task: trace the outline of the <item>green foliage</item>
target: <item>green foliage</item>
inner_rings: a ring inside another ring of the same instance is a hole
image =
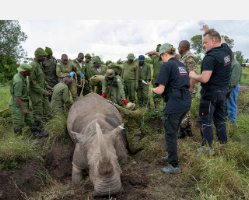
[[[117,64],[123,64],[123,60],[122,62],[121,57],[117,62]]]
[[[234,40],[229,38],[229,37],[225,35],[221,35],[221,36],[226,42],[228,46],[232,49],[234,45]]]
[[[18,162],[14,161],[6,161],[3,163],[3,167],[1,168],[5,169],[9,169],[14,168],[15,169],[16,168],[20,168],[20,166]]]
[[[237,60],[241,65],[244,59],[244,54],[243,56],[241,51],[237,51],[233,53],[235,53],[235,56]]]
[[[107,60],[105,64],[107,67],[110,63],[114,63],[110,60]]]
[[[145,58],[145,62],[149,64],[153,64],[153,62],[151,58],[149,57],[150,58]]]
[[[193,49],[197,52],[194,53],[201,54],[199,53],[204,53],[204,50],[202,44],[202,35],[197,35],[195,36],[194,36],[190,39],[191,49]]]
[[[27,36],[23,31],[22,33],[21,28],[18,21],[12,20],[0,20],[0,82],[5,82],[11,80],[13,76],[17,71],[17,66],[18,66],[17,62],[22,58],[26,58],[26,53],[23,49],[21,45],[21,42],[25,42],[27,38]]]

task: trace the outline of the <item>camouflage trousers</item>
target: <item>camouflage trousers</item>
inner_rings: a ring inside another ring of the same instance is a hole
[[[126,132],[126,136],[128,145],[128,147],[131,153],[136,153],[144,148],[148,142],[147,138],[142,138],[140,130],[126,130],[128,131],[124,131]]]
[[[180,125],[181,128],[185,128],[191,125],[191,112],[190,109],[182,121]],[[197,92],[197,88],[195,87],[196,88],[192,90],[191,95],[191,101],[193,101],[193,99],[194,99]]]
[[[30,92],[30,96],[32,104],[32,109],[35,122],[36,121],[37,121],[41,122],[43,118],[45,118],[51,114],[51,107],[49,102],[48,97],[43,97],[45,96],[32,92]]]

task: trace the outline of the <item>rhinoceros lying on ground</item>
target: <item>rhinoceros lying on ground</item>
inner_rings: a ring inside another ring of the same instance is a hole
[[[125,147],[125,141],[122,129],[123,126],[121,117],[117,109],[96,93],[91,93],[79,99],[71,106],[68,114],[67,123],[67,128],[70,135],[75,144],[75,148],[72,165],[72,180],[75,184],[82,180],[82,170],[89,169],[89,175],[94,187],[94,196],[103,196],[105,195],[116,194],[121,191],[122,187],[120,178],[121,170],[118,162],[119,160],[122,164],[127,162],[127,151]]]

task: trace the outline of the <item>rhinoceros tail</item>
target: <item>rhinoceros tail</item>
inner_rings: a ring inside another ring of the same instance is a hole
[[[109,173],[113,172],[113,166],[108,155],[108,153],[105,140],[104,141],[104,136],[100,127],[98,123],[96,123],[96,131],[98,140],[98,144],[100,153],[100,157],[99,161],[98,170],[100,175],[111,174]]]

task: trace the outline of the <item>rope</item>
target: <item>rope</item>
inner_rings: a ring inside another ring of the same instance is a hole
[[[74,71],[74,74],[76,82],[77,87],[82,87],[80,95],[81,96],[83,92],[85,83],[85,78],[81,78],[80,83],[80,85],[78,85],[78,80],[77,75]]]

